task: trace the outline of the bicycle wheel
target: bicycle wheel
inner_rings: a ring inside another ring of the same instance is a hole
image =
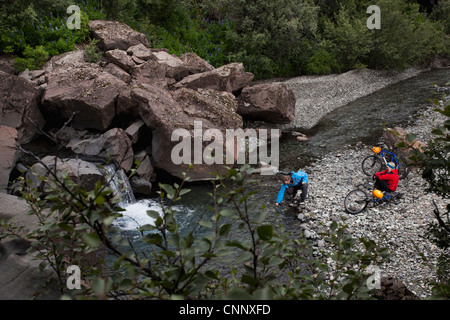
[[[382,167],[382,164],[380,158],[375,155],[370,155],[365,158],[362,162],[362,169],[364,173],[368,176],[373,176],[376,172],[380,172]]]
[[[363,190],[357,189],[354,190],[349,192],[346,197],[344,201],[344,205],[347,212],[351,214],[356,214],[361,212],[366,209],[367,206],[370,201],[370,199],[367,194]]]
[[[399,179],[405,179],[407,176],[409,172],[408,164],[406,159],[404,157],[400,157],[397,159],[398,167],[398,171]]]

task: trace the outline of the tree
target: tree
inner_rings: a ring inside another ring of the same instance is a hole
[[[323,19],[323,38],[320,47],[332,54],[335,58],[339,67],[339,71],[345,71],[367,65],[368,56],[373,49],[373,40],[371,30],[367,29],[366,22],[367,17],[365,13],[366,8],[363,11],[351,2],[346,5],[341,5],[339,9],[335,14],[333,19]]]
[[[243,62],[249,72],[253,72],[258,78],[269,78],[281,73],[288,74],[298,74],[299,66],[305,62],[303,57],[307,42],[315,37],[317,29],[317,7],[309,0],[285,0],[279,1],[257,0],[246,1],[242,0],[226,0],[224,6],[226,11],[232,19],[236,21],[236,30],[230,34],[233,45],[230,60]]]
[[[409,66],[417,66],[439,55],[448,55],[448,43],[449,39],[444,33],[441,25],[434,23],[420,12],[419,5],[399,0],[392,1],[382,0],[378,0],[373,3],[380,7],[381,11],[381,30],[372,30],[371,34],[373,43],[373,49],[370,53],[368,65],[375,68],[403,69]]]

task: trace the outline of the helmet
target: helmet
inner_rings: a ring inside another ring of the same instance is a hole
[[[373,194],[373,196],[379,199],[383,198],[383,192],[377,189],[375,189],[372,194]]]
[[[380,147],[374,147],[373,146],[372,151],[377,154],[380,153],[381,149]]]

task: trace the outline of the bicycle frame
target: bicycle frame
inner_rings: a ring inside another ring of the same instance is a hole
[[[355,189],[349,192],[345,198],[344,203],[345,208],[348,213],[352,214],[356,214],[361,212],[365,210],[369,204],[372,206],[377,206],[391,201],[395,199],[402,195],[398,193],[391,193],[383,191],[383,195],[382,198],[378,198],[373,195],[369,195],[364,189],[367,189],[367,187],[361,188],[361,185]],[[357,195],[355,199],[349,196],[352,195],[350,194]],[[356,203],[356,209],[355,205]]]
[[[377,204],[377,202],[380,203],[384,200],[389,200],[387,199],[393,198],[393,196],[388,194],[385,193],[387,192],[383,192],[383,196],[382,198],[378,198],[374,197],[373,200],[374,203]]]
[[[376,155],[380,155],[384,162],[387,167],[387,163],[388,163],[386,159],[385,154],[388,154],[392,156],[392,157],[391,161],[395,162],[397,168],[400,168],[400,164],[397,159],[397,156],[393,153],[390,152],[386,150],[381,149],[379,153]]]

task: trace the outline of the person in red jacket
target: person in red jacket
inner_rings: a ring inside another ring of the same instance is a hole
[[[375,185],[373,186],[379,190],[389,192],[395,192],[397,188],[399,179],[398,172],[397,168],[396,170],[395,167],[395,163],[391,162],[387,164],[387,169],[383,171],[374,174],[373,178],[375,181]]]

